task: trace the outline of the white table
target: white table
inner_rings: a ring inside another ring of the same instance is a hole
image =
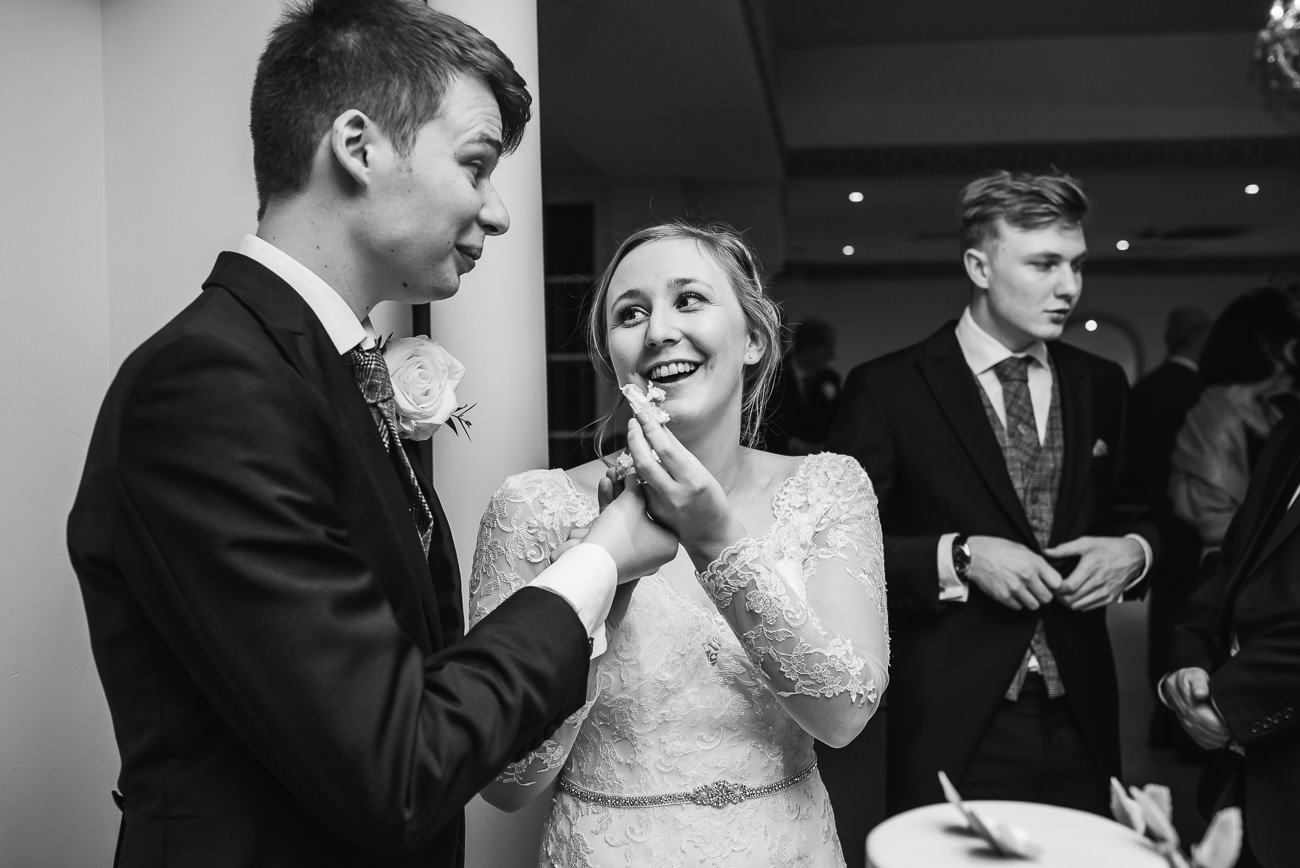
[[[1021,827],[1043,850],[1035,860],[998,857],[989,845],[966,828],[965,821],[957,808],[945,802],[914,809],[892,817],[875,827],[866,839],[867,868],[992,868],[999,864],[1014,868],[1167,868],[1167,864],[1146,838],[1108,818],[1081,811],[1037,803],[1006,801],[967,801],[967,806],[977,810],[984,819]]]

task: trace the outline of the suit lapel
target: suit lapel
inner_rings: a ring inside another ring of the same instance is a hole
[[[298,294],[269,270],[247,257],[224,253],[205,287],[219,283],[263,323],[269,337],[277,344],[288,362],[331,408],[346,440],[352,444],[357,459],[381,506],[371,517],[370,527],[381,541],[373,572],[389,600],[398,621],[409,634],[433,649],[442,645],[436,614],[436,604],[428,565],[408,511],[406,498],[390,457],[384,449],[371,414],[360,393],[346,360],[339,354],[322,326]],[[439,507],[434,520],[442,515]],[[444,517],[440,530],[446,530]]]
[[[1300,418],[1294,415],[1283,420],[1279,426],[1285,426],[1287,433],[1276,430],[1256,464],[1253,472],[1268,481],[1262,486],[1251,485],[1229,532],[1230,539],[1240,523],[1250,528],[1249,536],[1244,539],[1230,566],[1231,572],[1224,594],[1224,604],[1219,607],[1217,630],[1225,630],[1233,608],[1232,602],[1241,585],[1300,527],[1300,509],[1289,509],[1270,527],[1269,518],[1275,511],[1286,509],[1288,500],[1300,481]]]
[[[1034,536],[1007,470],[1005,458],[990,424],[980,396],[980,387],[966,362],[956,338],[954,328],[950,323],[926,341],[925,351],[918,361],[921,373],[959,442],[982,477],[994,499],[1028,540],[1034,540]]]
[[[1086,360],[1081,357],[1060,358],[1061,354],[1056,344],[1048,344],[1049,352],[1055,368],[1055,375],[1060,378],[1057,391],[1061,400],[1061,415],[1064,438],[1064,463],[1053,523],[1052,539],[1054,543],[1075,536],[1073,530],[1091,467],[1093,442],[1092,431],[1094,417],[1092,380]]]
[[[1288,455],[1279,455],[1278,472],[1271,474],[1272,483],[1261,499],[1258,508],[1246,514],[1253,530],[1243,549],[1243,555],[1238,561],[1241,567],[1230,580],[1230,586],[1270,557],[1280,544],[1300,526],[1300,509],[1288,508],[1288,501],[1300,483],[1300,455],[1293,451]],[[1271,527],[1267,517],[1285,509],[1280,519]],[[1263,461],[1256,465],[1257,470],[1267,467]],[[1295,443],[1296,439],[1292,437],[1290,442]],[[1243,504],[1243,511],[1249,504]]]

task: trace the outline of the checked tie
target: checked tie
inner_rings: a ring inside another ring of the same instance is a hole
[[[1028,484],[1028,476],[1041,447],[1030,394],[1028,387],[1028,370],[1030,358],[1012,356],[994,366],[994,372],[1002,387],[1006,418],[1005,431],[1011,454],[1007,462],[1014,488],[1022,498]]]
[[[428,556],[434,522],[433,515],[421,489],[407,455],[401,444],[396,421],[396,409],[390,375],[382,353],[379,349],[365,349],[358,347],[350,351],[346,358],[365,401],[369,406],[383,445],[391,459],[408,500],[409,509],[424,552]]]
[[[1031,497],[1032,477],[1041,450],[1041,446],[1028,385],[1028,369],[1032,360],[1027,357],[1010,357],[995,365],[993,370],[1001,385],[1006,416],[1005,431],[1007,446],[1006,459],[1007,469],[1016,492],[1034,529],[1040,545],[1047,546],[1052,515],[1034,515],[1032,511],[1042,508],[1042,502]],[[1064,687],[1060,679],[1055,660],[1047,644],[1043,624],[1040,618],[1030,642],[1030,650],[1037,661],[1051,697],[1063,695]],[[1029,652],[1027,652],[1005,696],[1014,701],[1018,696],[1028,669]]]

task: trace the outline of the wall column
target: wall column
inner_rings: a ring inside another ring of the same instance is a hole
[[[510,214],[511,228],[504,236],[488,238],[479,264],[464,280],[456,297],[431,305],[432,335],[466,365],[467,373],[456,395],[462,403],[477,403],[470,415],[473,441],[441,429],[433,439],[433,476],[454,534],[464,585],[467,590],[478,522],[489,498],[508,474],[547,465],[546,357],[539,113],[543,102],[539,89],[537,17],[535,0],[430,0],[433,7],[469,22],[499,45],[525,79],[534,98],[533,115],[520,149],[500,162],[493,178]],[[475,798],[467,810],[467,868],[509,868],[535,865],[540,821],[551,800],[543,794],[520,813],[506,814]]]

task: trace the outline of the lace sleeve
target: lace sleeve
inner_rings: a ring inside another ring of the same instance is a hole
[[[832,745],[849,742],[875,712],[888,681],[888,633],[882,536],[875,496],[865,472],[849,457],[825,454],[809,460],[811,467],[778,510],[777,521],[789,520],[799,534],[802,569],[781,569],[776,562],[786,561],[790,552],[774,552],[749,537],[737,541],[696,576],[788,712],[812,735]]]
[[[551,564],[555,549],[567,539],[572,528],[587,525],[595,516],[595,506],[585,502],[560,471],[533,471],[508,478],[493,496],[480,521],[469,588],[469,620],[471,628],[516,591],[525,586]],[[483,795],[492,803],[509,802],[516,808],[520,800],[502,788],[517,787],[541,789],[551,782],[565,761],[595,699],[594,661],[588,679],[588,701],[562,724],[540,747],[508,766]]]

